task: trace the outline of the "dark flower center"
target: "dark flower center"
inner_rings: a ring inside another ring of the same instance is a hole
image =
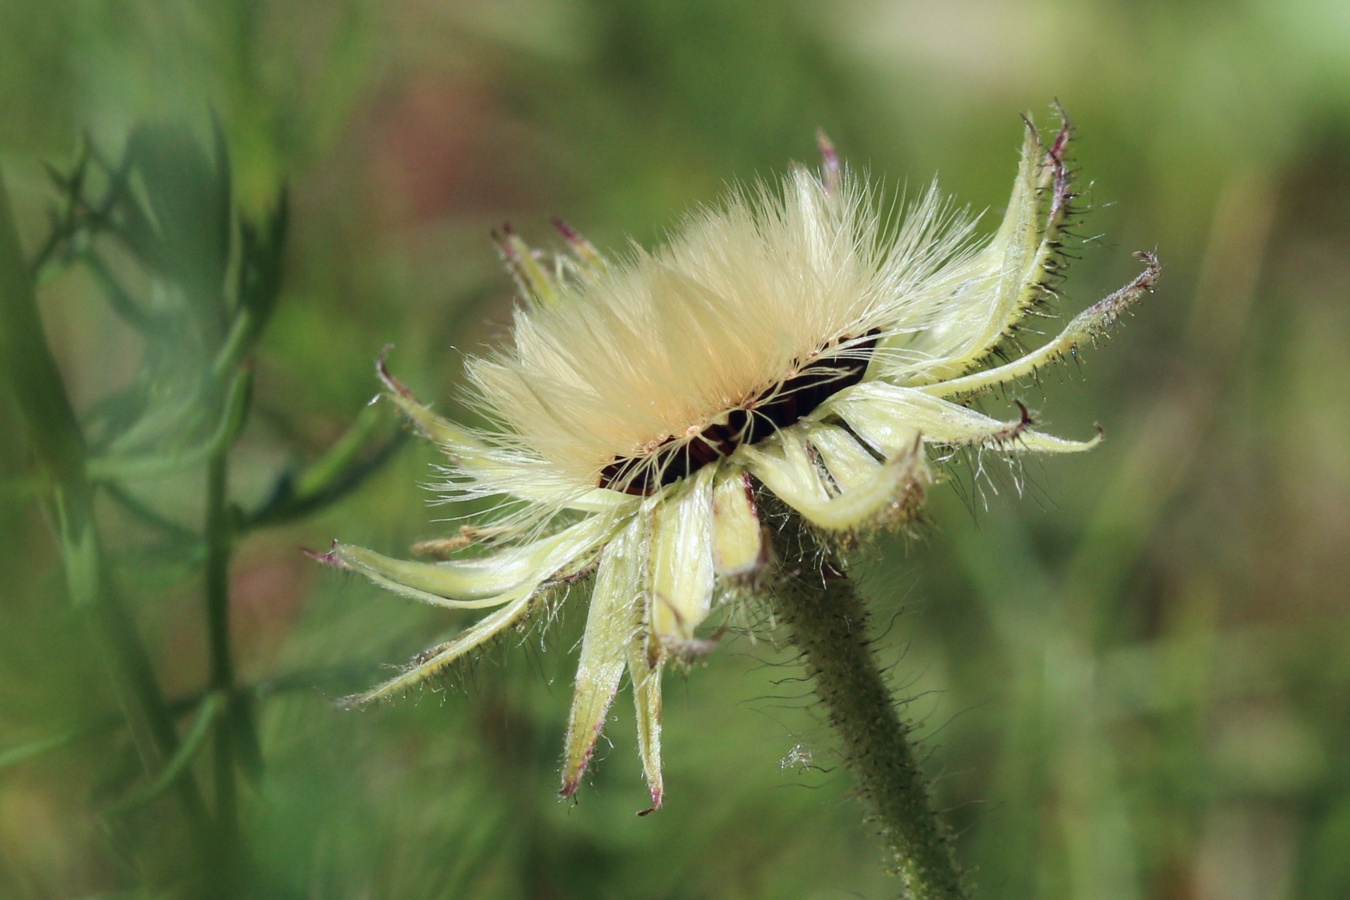
[[[639,496],[646,496],[695,472],[707,464],[729,456],[742,444],[753,444],[796,422],[813,411],[830,396],[861,381],[869,361],[868,354],[875,346],[878,337],[873,331],[867,340],[856,345],[849,356],[821,360],[804,367],[794,376],[729,411],[723,420],[706,425],[693,437],[669,437],[648,454],[637,456],[618,456],[601,470],[599,485]]]

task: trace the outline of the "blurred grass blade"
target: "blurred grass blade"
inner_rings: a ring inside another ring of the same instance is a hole
[[[152,773],[160,771],[165,758],[174,756],[178,743],[173,721],[146,649],[114,590],[106,583],[101,544],[94,524],[93,489],[85,477],[85,445],[65,388],[43,332],[27,262],[24,258],[4,185],[0,178],[0,374],[18,408],[51,520],[55,525],[72,606],[87,616],[104,670],[117,697],[145,768]],[[193,780],[178,781],[179,797],[200,835],[206,820],[205,806]]]
[[[244,518],[240,528],[245,531],[299,518],[336,501],[357,488],[387,460],[403,443],[409,432],[399,430],[372,447],[380,432],[387,427],[387,420],[379,406],[371,406],[366,408],[338,441],[317,459],[298,473],[283,473],[267,502]]]
[[[86,476],[93,482],[130,481],[160,478],[176,474],[205,463],[227,450],[237,438],[245,423],[251,395],[253,366],[247,365],[236,374],[222,405],[222,413],[215,430],[204,443],[185,451],[141,456],[117,455],[91,458],[86,465]]]
[[[97,284],[102,288],[112,310],[131,327],[143,333],[149,331],[155,323],[153,318],[137,303],[111,273],[99,254],[91,250],[80,256]]]
[[[186,771],[204,745],[214,725],[225,710],[225,696],[218,691],[207,694],[200,711],[182,742],[156,778],[142,789],[110,806],[102,815],[106,817],[116,817],[149,804],[164,794]]]
[[[49,163],[44,165],[47,175],[63,199],[62,209],[52,211],[53,224],[47,239],[32,261],[31,270],[34,281],[39,285],[44,282],[50,272],[54,273],[55,267],[49,268],[49,264],[57,259],[57,252],[66,244],[77,227],[77,214],[84,205],[83,197],[92,151],[90,143],[87,138],[80,141],[76,160],[68,176]]]
[[[238,277],[238,294],[240,307],[253,315],[256,329],[260,332],[265,326],[275,308],[280,292],[289,219],[289,195],[284,187],[279,191],[273,211],[261,225],[245,220],[240,225],[241,261]]]
[[[235,762],[253,787],[258,787],[264,772],[264,762],[254,709],[255,702],[254,697],[239,691],[233,698],[226,713],[226,717],[223,727],[228,729],[235,756]]]
[[[0,751],[0,773],[14,767],[70,745],[91,733],[91,729],[87,727],[77,727],[20,744]]]
[[[219,115],[212,109],[211,120],[211,130],[214,176],[206,182],[215,190],[211,200],[211,206],[215,214],[209,224],[214,226],[213,232],[208,232],[212,246],[223,249],[225,255],[221,259],[220,276],[222,280],[229,260],[229,250],[231,246],[234,220],[233,172],[227,139]]]
[[[231,211],[228,164],[209,159],[194,135],[183,127],[171,125],[141,125],[133,129],[126,152],[136,174],[136,191],[122,207],[129,215],[124,233],[154,272],[185,288],[188,300],[202,320],[215,320],[218,328],[228,317],[223,291],[230,258]]]
[[[287,194],[283,189],[278,196],[277,204],[265,225],[260,227],[246,220],[240,224],[240,259],[237,277],[237,303],[225,337],[211,369],[211,378],[222,378],[251,353],[274,311],[279,294],[284,260],[284,248],[289,212]]]

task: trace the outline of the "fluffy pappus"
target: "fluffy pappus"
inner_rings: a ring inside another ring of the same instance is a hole
[[[422,683],[540,610],[541,595],[588,578],[592,585],[565,748],[561,794],[576,792],[610,706],[625,676],[634,690],[640,753],[655,809],[664,796],[660,757],[661,679],[667,664],[700,656],[712,646],[701,629],[719,601],[773,589],[774,573],[803,565],[773,550],[774,517],[791,516],[833,547],[855,548],[868,534],[912,521],[931,485],[930,456],[984,448],[1003,454],[1076,452],[1096,444],[1041,434],[1024,404],[1005,422],[970,408],[969,400],[1002,386],[1019,386],[1103,332],[1154,285],[1160,268],[1150,253],[1137,279],[1069,321],[1062,332],[1031,352],[1016,343],[1015,327],[1030,313],[1045,314],[1065,272],[1064,233],[1075,215],[1066,123],[1048,143],[1029,123],[1006,215],[993,235],[978,238],[975,219],[955,209],[934,186],[893,216],[865,176],[841,164],[831,144],[821,139],[822,169],[792,168],[779,185],[748,186],[686,216],[665,246],[604,257],[569,226],[555,221],[568,253],[552,258],[531,249],[509,226],[496,235],[502,258],[522,291],[509,342],[487,356],[468,360],[469,402],[490,424],[476,430],[437,416],[379,362],[385,394],[446,456],[448,500],[491,498],[495,508],[453,537],[427,547],[444,559],[408,562],[340,542],[319,558],[407,597],[485,615],[385,683],[349,701],[359,705]]]

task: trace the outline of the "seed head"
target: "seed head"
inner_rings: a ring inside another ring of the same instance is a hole
[[[491,611],[452,640],[420,655],[395,678],[348,701],[360,705],[421,683],[527,617],[559,585],[594,575],[565,751],[561,794],[575,793],[625,672],[636,697],[640,751],[654,808],[661,804],[661,676],[666,663],[704,654],[711,644],[699,631],[726,590],[766,583],[774,565],[761,512],[768,494],[823,536],[847,545],[868,532],[905,523],[921,502],[930,477],[929,457],[962,448],[1074,453],[1095,445],[1039,433],[1024,406],[1007,422],[974,410],[967,403],[995,386],[1020,384],[1098,335],[1155,284],[1159,266],[1150,254],[1138,278],[1071,320],[1060,334],[1034,351],[1022,352],[1013,333],[1028,311],[1049,305],[1065,267],[1060,248],[1076,211],[1066,155],[1070,130],[1067,120],[1047,146],[1030,122],[1004,222],[989,239],[975,238],[975,220],[953,209],[933,187],[907,208],[898,224],[880,212],[875,190],[821,137],[822,170],[794,167],[780,185],[735,190],[720,206],[691,212],[667,245],[606,260],[571,227],[555,221],[568,252],[552,257],[534,251],[506,225],[496,237],[502,258],[521,289],[510,344],[469,363],[470,401],[492,425],[478,430],[438,417],[379,363],[386,395],[448,458],[446,492],[451,499],[494,498],[496,510],[438,546],[447,558],[436,562],[402,561],[339,542],[322,558],[405,596],[448,607]]]

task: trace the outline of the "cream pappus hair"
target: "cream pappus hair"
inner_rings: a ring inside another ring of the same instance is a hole
[[[450,499],[496,497],[498,510],[439,546],[448,559],[406,562],[340,542],[320,558],[411,599],[487,614],[444,644],[421,653],[394,678],[347,701],[355,706],[407,691],[549,604],[557,586],[593,577],[563,763],[562,795],[574,794],[626,672],[635,696],[640,752],[654,808],[661,806],[661,676],[665,665],[708,649],[698,630],[728,591],[771,585],[775,565],[761,513],[770,495],[819,533],[845,543],[873,529],[904,523],[922,501],[932,452],[991,447],[1007,454],[1080,451],[1095,445],[1039,433],[1021,403],[1016,419],[1001,421],[970,408],[969,400],[998,386],[1022,384],[1103,332],[1156,282],[1159,264],[1144,252],[1145,270],[1129,284],[1072,319],[1058,336],[1027,353],[1010,337],[1022,317],[1052,299],[1064,268],[1061,245],[1073,215],[1067,121],[1047,145],[1030,122],[1005,218],[993,236],[977,241],[973,224],[931,188],[894,224],[880,211],[872,187],[840,161],[823,135],[821,170],[794,167],[780,186],[736,190],[720,206],[690,213],[667,246],[607,260],[573,230],[557,222],[568,253],[551,257],[532,250],[508,228],[497,241],[521,294],[510,345],[468,364],[472,402],[494,426],[475,430],[437,416],[379,363],[386,395],[446,456]]]

